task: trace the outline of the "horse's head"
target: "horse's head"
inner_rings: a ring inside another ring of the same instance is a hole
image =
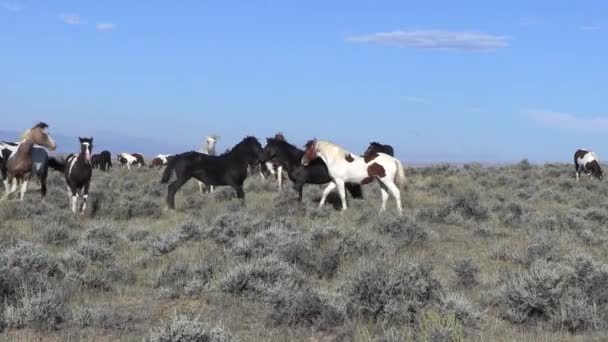
[[[282,132],[278,132],[275,136],[274,139],[281,141],[287,142],[285,141],[287,141],[283,133]]]
[[[598,180],[602,180],[603,178],[604,172],[601,168],[598,161],[596,160],[595,159],[592,163],[591,172],[592,170],[592,175],[598,179]]]
[[[302,165],[306,166],[313,160],[317,158],[318,154],[317,143],[316,139],[312,139],[314,140],[309,140],[305,145],[304,155],[303,156],[301,160]]]
[[[263,154],[261,159],[258,161],[262,162],[266,162],[273,159],[278,157],[279,151],[276,138],[267,138],[267,143],[263,150]]]
[[[81,150],[81,154],[85,155],[86,159],[90,161],[91,159],[91,154],[93,147],[93,139],[92,137],[88,138],[84,137],[79,137],[80,146]]]
[[[263,148],[259,142],[256,137],[251,136],[247,136],[239,145],[239,149],[245,152],[247,156],[248,160],[258,161],[262,159],[264,154]]]
[[[363,156],[367,156],[373,154],[377,152],[380,145],[378,142],[370,142],[369,146],[368,147],[363,154]]]
[[[50,135],[46,130],[48,126],[45,122],[40,122],[34,126],[26,131],[22,136],[22,138],[28,140],[33,143],[39,145],[43,146],[52,151],[56,150],[56,145],[54,141]]]

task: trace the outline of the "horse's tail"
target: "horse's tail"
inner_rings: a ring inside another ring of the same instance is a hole
[[[177,156],[174,157],[169,159],[168,158],[168,162],[161,179],[161,183],[166,184],[164,183],[168,183],[174,170],[176,161],[178,160]]]
[[[57,158],[53,157],[49,157],[48,162],[48,166],[54,170],[61,172],[64,172],[65,168],[65,161],[63,162],[59,161]]]
[[[401,161],[395,158],[395,160],[397,168],[396,180],[395,181],[398,186],[405,189],[406,183],[406,179],[404,169],[402,164]]]

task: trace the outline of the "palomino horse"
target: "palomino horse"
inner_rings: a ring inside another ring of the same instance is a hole
[[[203,144],[199,150],[199,152],[208,155],[212,156],[216,156],[216,144],[220,137],[219,136],[214,134],[206,137]],[[205,184],[202,182],[197,180],[199,187],[199,191],[202,195],[203,191],[203,188]],[[208,190],[212,193],[214,189],[212,184],[208,186]]]
[[[303,165],[307,165],[317,157],[322,159],[328,167],[328,171],[332,181],[326,188],[323,193],[319,206],[320,208],[324,205],[327,195],[337,187],[339,192],[342,204],[342,211],[347,208],[344,186],[345,182],[349,182],[361,184],[367,184],[376,179],[380,182],[382,200],[381,211],[386,210],[386,202],[389,196],[389,191],[392,194],[396,201],[398,213],[402,214],[402,207],[399,186],[404,186],[405,182],[405,177],[403,167],[399,160],[384,153],[379,153],[364,157],[360,157],[349,152],[337,145],[327,141],[321,141],[313,140],[308,142],[301,161]]]
[[[80,153],[77,155],[71,154],[67,157],[64,172],[70,198],[70,205],[73,213],[77,213],[77,205],[78,197],[82,195],[83,203],[79,213],[84,214],[86,210],[88,195],[92,173],[91,153],[93,145],[93,138],[85,138],[79,137],[80,147]]]
[[[41,152],[34,148],[34,144],[40,145],[47,148],[52,151],[56,150],[56,145],[52,138],[47,132],[48,125],[44,122],[40,122],[22,134],[22,140],[19,144],[15,152],[12,153],[6,162],[7,174],[5,182],[5,186],[12,184],[10,189],[6,190],[3,200],[6,200],[10,194],[16,192],[20,184],[20,199],[22,201],[31,177],[35,171],[40,176],[42,197],[43,201],[46,193],[46,176],[48,168],[47,162],[48,158],[46,151],[42,150]],[[39,161],[45,165],[34,165]],[[37,169],[41,169],[40,173]]]
[[[267,138],[267,144],[264,149],[264,155],[262,162],[269,160],[273,160],[279,163],[287,172],[288,176],[294,184],[294,188],[298,194],[298,201],[302,202],[302,193],[304,184],[326,184],[332,181],[325,163],[319,158],[312,161],[306,166],[301,165],[301,160],[305,152],[283,140],[272,138]],[[346,188],[353,198],[361,198],[362,194],[361,185],[357,184],[346,183]]]
[[[190,178],[194,178],[208,185],[227,185],[232,187],[236,190],[238,198],[244,203],[245,194],[243,190],[243,183],[248,174],[247,167],[251,161],[258,161],[262,156],[263,151],[261,145],[255,137],[246,137],[229,152],[219,156],[210,156],[202,153],[191,151],[180,154],[170,159],[161,179],[161,183],[167,183],[170,179],[172,174],[175,173],[177,179],[168,185],[167,204],[170,209],[175,209],[175,194]]]

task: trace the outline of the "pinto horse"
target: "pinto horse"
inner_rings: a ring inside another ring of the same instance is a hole
[[[215,186],[226,185],[233,187],[237,193],[237,197],[244,203],[245,194],[243,190],[243,183],[248,174],[247,167],[251,161],[257,161],[262,157],[263,151],[259,141],[254,137],[246,137],[239,143],[232,148],[230,152],[219,156],[212,156],[197,152],[191,151],[177,155],[170,159],[168,164],[163,173],[161,180],[163,184],[169,182],[172,174],[175,173],[177,179],[168,185],[167,204],[170,209],[175,209],[175,194],[191,177],[206,184]]]
[[[5,162],[6,170],[5,186],[7,188],[2,200],[6,200],[10,194],[15,193],[20,185],[20,200],[23,200],[29,182],[33,173],[38,174],[41,184],[42,201],[46,194],[46,179],[48,167],[48,155],[44,149],[34,147],[35,144],[45,147],[52,151],[56,150],[56,145],[49,133],[47,132],[48,124],[41,122],[24,132],[22,139],[14,152],[12,152]],[[10,189],[8,188],[12,181],[12,185]]]
[[[168,162],[168,158],[172,155],[166,154],[159,154],[150,161],[149,168],[150,168],[158,167],[159,168],[167,164]]]
[[[574,155],[574,161],[576,172],[576,180],[579,181],[579,177],[582,171],[589,176],[593,176],[599,180],[602,180],[604,172],[602,170],[599,163],[599,159],[596,153],[583,149],[578,149]]]
[[[306,166],[314,159],[321,158],[327,166],[332,181],[324,191],[318,207],[323,206],[329,193],[337,187],[342,203],[342,211],[347,208],[344,185],[348,182],[359,184],[368,184],[377,178],[381,188],[382,204],[380,210],[384,212],[390,191],[396,201],[398,213],[402,214],[401,194],[399,187],[405,186],[405,176],[402,164],[398,159],[383,153],[378,153],[364,157],[354,155],[337,145],[327,141],[312,140],[307,143],[301,163]]]
[[[305,152],[284,140],[273,138],[267,138],[267,144],[264,149],[264,155],[261,161],[273,160],[279,163],[287,172],[289,178],[294,184],[295,191],[298,192],[298,201],[302,201],[303,184],[326,184],[332,181],[325,163],[319,158],[312,161],[306,166],[301,165],[301,160]],[[361,186],[357,184],[346,183],[346,188],[354,198],[362,198]]]
[[[73,213],[77,213],[77,205],[78,197],[82,195],[83,203],[80,209],[80,214],[84,214],[86,210],[88,195],[92,173],[91,153],[93,145],[93,138],[87,138],[79,137],[80,147],[80,152],[78,155],[72,154],[68,155],[64,169],[64,173],[70,197],[70,205]]]
[[[139,164],[139,160],[133,155],[129,153],[124,152],[117,155],[117,162],[123,166],[124,169],[125,165],[129,170],[131,169],[131,165],[137,165]]]

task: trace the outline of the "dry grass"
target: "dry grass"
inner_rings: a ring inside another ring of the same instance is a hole
[[[109,174],[95,173],[86,217],[74,217],[67,209],[68,200],[60,174],[50,175],[47,202],[40,205],[35,184],[22,202],[0,203],[0,291],[4,299],[0,305],[0,340],[86,340],[331,341],[469,340],[514,341],[576,341],[603,340],[608,326],[607,255],[608,184],[584,178],[576,184],[570,165],[533,166],[523,162],[512,166],[486,168],[472,163],[460,169],[443,165],[407,170],[408,190],[404,197],[405,217],[396,217],[392,205],[384,215],[379,215],[379,189],[373,184],[364,188],[366,200],[350,200],[350,208],[342,215],[329,204],[322,210],[315,209],[322,189],[307,185],[303,204],[298,204],[289,186],[279,195],[275,184],[254,176],[246,181],[246,207],[241,207],[228,188],[202,196],[193,181],[177,194],[177,212],[164,211],[165,187],[159,184],[160,171],[147,169],[115,170]]]

